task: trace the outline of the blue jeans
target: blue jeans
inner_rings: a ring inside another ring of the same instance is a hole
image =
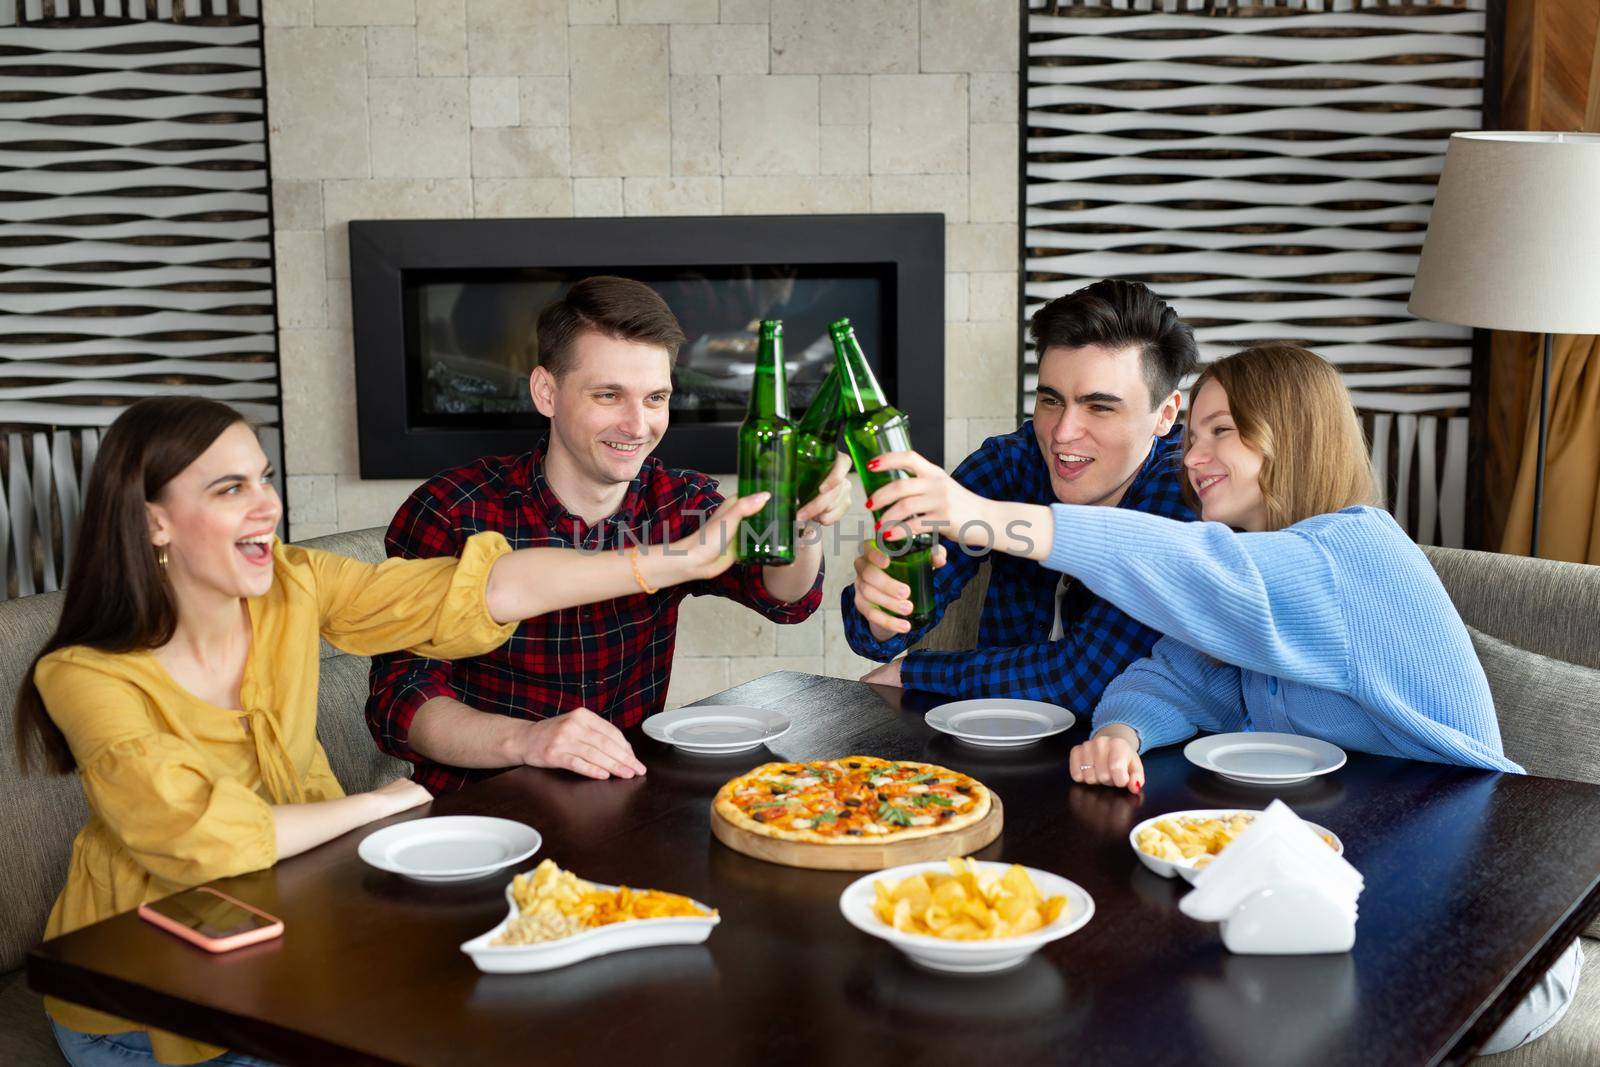
[[[72,1067],[134,1067],[138,1065],[159,1063],[154,1056],[148,1032],[136,1030],[107,1035],[88,1034],[69,1029],[51,1019],[51,1026],[57,1043],[64,1057]],[[218,1067],[275,1067],[267,1061],[236,1053],[225,1052],[203,1064]]]

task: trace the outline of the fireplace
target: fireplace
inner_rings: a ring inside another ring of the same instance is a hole
[[[933,461],[943,463],[944,219],[938,214],[623,219],[356,221],[349,224],[361,477],[418,479],[483,455],[523,453],[547,427],[528,397],[527,374],[537,362],[534,324],[541,308],[583,277],[611,273],[636,278],[663,294],[688,336],[675,366],[670,428],[655,453],[668,465],[721,473],[735,468],[735,438],[753,371],[756,323],[763,318],[784,319],[791,405],[797,418],[833,361],[826,325],[840,316],[850,317],[892,403],[911,415],[914,446]]]

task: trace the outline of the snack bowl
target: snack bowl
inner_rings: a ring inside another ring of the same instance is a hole
[[[1204,867],[1196,866],[1199,856],[1180,861],[1168,860],[1148,854],[1138,847],[1138,838],[1141,832],[1164,820],[1191,818],[1200,819],[1214,818],[1221,819],[1241,814],[1261,815],[1260,809],[1197,809],[1165,813],[1143,820],[1129,831],[1129,843],[1136,855],[1146,868],[1164,878],[1181,877],[1192,884]],[[1341,839],[1323,826],[1309,822],[1305,824],[1318,834],[1332,839],[1335,854],[1343,856],[1344,847]]]
[[[1057,875],[1034,868],[1023,868],[1046,899],[1059,895],[1068,898],[1061,915],[1042,928],[1023,935],[980,941],[949,940],[930,935],[901,932],[878,918],[871,908],[875,898],[874,882],[880,880],[892,885],[920,872],[950,872],[947,861],[928,861],[890,868],[862,876],[844,890],[840,898],[840,908],[845,920],[863,932],[888,942],[918,965],[936,971],[959,974],[997,973],[1020,965],[1046,944],[1070,935],[1090,921],[1095,909],[1093,898],[1079,885]],[[1012,864],[999,862],[975,861],[982,874],[1002,875]]]
[[[509,909],[507,917],[489,931],[462,944],[461,948],[484,973],[524,973],[551,970],[609,953],[639,948],[703,943],[721,919],[717,914],[627,920],[586,930],[558,939],[526,945],[496,945],[492,943],[520,913],[509,882],[505,891]],[[595,889],[610,890],[618,887],[595,883]],[[710,909],[698,900],[694,902],[701,907]]]

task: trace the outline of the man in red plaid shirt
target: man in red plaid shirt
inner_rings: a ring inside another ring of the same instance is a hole
[[[540,313],[537,330],[540,364],[529,377],[533,402],[550,421],[550,436],[528,455],[486,458],[437,475],[413,492],[391,522],[385,540],[389,555],[415,558],[457,554],[468,537],[485,529],[502,533],[513,547],[554,546],[603,550],[668,542],[694,532],[722,501],[713,480],[696,472],[669,469],[649,455],[667,429],[672,365],[685,335],[664,300],[646,285],[620,277],[591,277]],[[718,595],[737,600],[780,624],[808,619],[821,603],[822,539],[800,537],[794,564],[780,568],[737,564],[715,579],[654,591],[643,582],[635,595],[547,614],[523,622],[505,646],[478,658],[449,662],[403,653],[373,658],[366,718],[380,749],[417,764],[414,778],[437,795],[513,766],[562,767],[593,778],[633,777],[646,771],[620,731],[663,709],[669,679],[679,605],[684,595]],[[816,497],[799,510],[798,520],[833,525],[849,507],[848,458],[842,455]]]

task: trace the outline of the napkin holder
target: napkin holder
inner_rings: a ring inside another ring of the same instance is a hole
[[[1350,951],[1355,941],[1355,906],[1337,901],[1317,886],[1301,882],[1281,882],[1260,889],[1247,895],[1236,904],[1230,917],[1221,920],[1220,931],[1224,947],[1236,954],[1278,955],[1340,953]]]
[[[1179,909],[1194,919],[1220,923],[1224,946],[1236,954],[1276,955],[1342,953],[1354,947],[1357,901],[1364,885],[1360,874],[1279,800],[1275,800],[1195,879],[1194,890],[1179,902]]]

